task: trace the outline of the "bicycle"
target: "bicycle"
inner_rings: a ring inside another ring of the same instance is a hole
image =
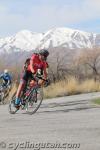
[[[35,81],[35,84],[31,85],[30,84],[31,82],[24,88],[23,93],[21,97],[21,101],[19,106],[17,109],[15,106],[15,99],[16,93],[13,94],[15,95],[13,95],[11,100],[9,104],[9,111],[11,114],[15,114],[17,111],[21,109],[26,111],[26,113],[31,115],[35,113],[39,108],[42,103],[43,99],[43,85],[40,86],[38,83],[38,80],[36,79],[32,80],[34,79],[30,80],[33,81],[31,80]],[[38,77],[36,78],[40,79],[41,79],[41,80],[46,82],[47,81],[42,78]]]

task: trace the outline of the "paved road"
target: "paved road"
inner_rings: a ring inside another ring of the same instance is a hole
[[[8,111],[8,107],[7,105],[3,106],[1,104],[0,109],[0,150],[7,150],[5,149],[17,150],[21,149],[24,150],[28,149],[43,150],[48,149],[46,150],[52,149],[53,150],[55,145],[55,150],[73,150],[71,149],[80,150],[99,150],[100,148],[100,107],[96,106],[91,103],[91,99],[98,97],[100,97],[100,93],[94,93],[90,94],[85,94],[79,95],[60,98],[55,99],[47,100],[44,101],[41,107],[36,114],[32,115],[23,114],[22,111],[14,115],[9,114]],[[38,148],[41,147],[40,149]]]

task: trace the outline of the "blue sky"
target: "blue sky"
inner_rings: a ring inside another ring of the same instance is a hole
[[[27,29],[27,30],[31,30],[33,32],[44,32],[52,28],[57,27],[66,27],[70,28],[77,29],[89,32],[100,33],[100,0],[0,0],[0,37],[10,36],[11,35],[16,34],[16,32]]]

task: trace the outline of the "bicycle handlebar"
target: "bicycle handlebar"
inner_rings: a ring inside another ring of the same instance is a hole
[[[48,87],[46,86],[50,85],[50,80],[45,79],[40,76],[36,75],[35,77],[33,74],[33,81],[34,79],[37,83],[40,78],[41,80],[45,81],[45,85],[43,86]]]

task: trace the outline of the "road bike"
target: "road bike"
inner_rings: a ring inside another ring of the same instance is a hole
[[[46,83],[46,80],[42,79],[42,78],[40,79],[39,77],[35,77],[37,78],[31,80],[29,83],[30,84],[27,84],[23,91],[21,95],[21,101],[19,106],[18,107],[18,108],[15,107],[15,103],[16,93],[13,94],[15,95],[13,95],[9,104],[9,111],[11,114],[15,114],[18,110],[25,110],[27,114],[30,114],[31,115],[35,113],[39,108],[42,103],[43,99],[43,84],[41,85],[39,84],[39,80],[43,81],[42,84],[45,81]],[[31,83],[32,83],[32,81],[34,81],[33,84],[34,82],[33,86]]]

